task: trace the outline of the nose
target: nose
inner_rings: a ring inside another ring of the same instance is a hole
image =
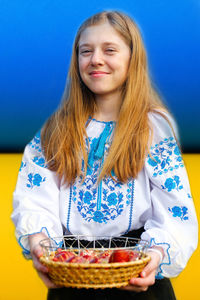
[[[103,56],[102,52],[98,49],[95,49],[92,54],[91,59],[91,65],[95,66],[98,65],[103,65],[104,63]]]

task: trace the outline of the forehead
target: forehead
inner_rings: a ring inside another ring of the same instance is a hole
[[[111,43],[121,44],[125,44],[125,40],[119,32],[111,25],[107,22],[105,22],[100,24],[87,27],[88,28],[84,29],[80,36],[79,43],[79,47],[84,44],[97,44],[110,42]]]

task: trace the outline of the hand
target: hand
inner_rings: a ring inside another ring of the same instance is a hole
[[[158,253],[152,251],[147,253],[149,254],[147,255],[151,256],[151,260],[150,261],[143,270],[138,278],[131,278],[129,283],[130,284],[125,287],[124,287],[120,289],[131,291],[140,292],[147,291],[148,287],[154,284],[155,283],[155,279],[156,271],[159,265],[160,261],[160,257]],[[160,248],[161,247],[157,248],[160,249]]]
[[[28,237],[29,241],[30,251],[32,256],[33,264],[33,265],[37,272],[39,276],[42,280],[48,289],[49,288],[57,288],[57,286],[49,279],[48,274],[48,268],[41,264],[39,260],[43,253],[41,246],[40,247],[39,243],[42,239],[47,238],[45,234],[43,233],[39,233],[31,235]]]

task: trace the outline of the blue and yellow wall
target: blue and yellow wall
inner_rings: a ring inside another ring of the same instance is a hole
[[[199,135],[200,129],[199,115],[200,109],[200,88],[199,81],[200,59],[200,0],[175,0],[171,1],[151,0],[104,0],[100,1],[80,0],[73,1],[57,0],[0,0],[0,89],[1,93],[0,118],[0,189],[1,211],[0,226],[1,242],[0,253],[2,260],[0,278],[1,285],[0,294],[0,300],[19,300],[45,299],[47,290],[32,267],[32,262],[24,259],[21,254],[21,250],[14,237],[14,227],[10,219],[12,208],[12,194],[14,190],[23,150],[25,146],[59,104],[63,92],[70,59],[73,40],[77,29],[83,20],[92,14],[105,9],[115,9],[123,11],[133,17],[141,30],[148,56],[150,74],[163,99],[177,120],[184,159],[190,180],[192,193],[199,218],[200,206],[199,176],[200,164],[200,141]],[[200,296],[198,275],[200,267],[199,247],[190,260],[185,270],[176,278],[172,279],[178,300],[199,300]]]

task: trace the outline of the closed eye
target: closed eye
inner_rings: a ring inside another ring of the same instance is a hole
[[[92,52],[92,50],[86,49],[85,50],[81,50],[80,53],[81,54],[86,55]]]
[[[112,54],[116,52],[116,50],[112,48],[108,48],[104,51],[106,51],[106,53]]]
[[[85,50],[81,51],[81,53],[87,53],[92,51],[90,50]]]

